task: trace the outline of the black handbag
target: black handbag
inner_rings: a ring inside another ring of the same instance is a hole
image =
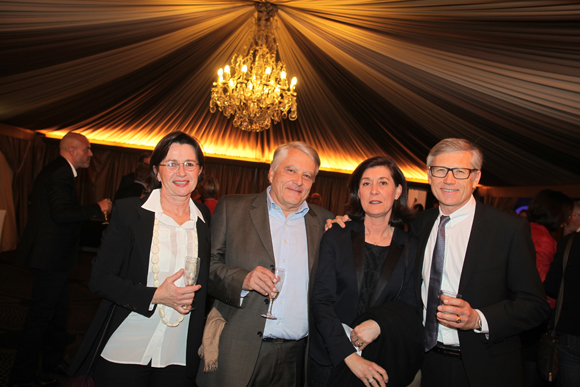
[[[558,337],[556,330],[562,307],[564,284],[564,275],[570,250],[575,234],[574,232],[568,241],[563,258],[563,268],[561,284],[556,304],[553,328],[542,334],[538,343],[537,356],[537,360],[536,364],[538,373],[542,380],[550,382],[554,381],[558,373],[559,363],[557,345],[558,347]]]

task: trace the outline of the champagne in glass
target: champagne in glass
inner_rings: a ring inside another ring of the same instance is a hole
[[[273,269],[273,273],[274,273],[278,281],[275,283],[276,291],[269,294],[270,302],[269,309],[267,314],[263,314],[260,316],[273,320],[278,320],[272,313],[272,309],[274,301],[278,296],[281,290],[284,283],[285,275],[285,270],[276,268],[277,269]]]
[[[105,220],[104,221],[102,224],[104,225],[108,225],[109,223],[108,217],[108,213],[107,211],[103,211]]]
[[[186,286],[192,286],[196,284],[199,273],[200,263],[200,257],[186,256],[184,271],[184,278]],[[184,305],[183,308],[187,308],[187,305]],[[192,310],[196,309],[193,306],[191,309]]]

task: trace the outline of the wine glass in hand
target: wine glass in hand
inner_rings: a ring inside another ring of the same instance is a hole
[[[104,225],[108,225],[109,223],[108,217],[108,213],[107,211],[103,211],[104,215],[104,221],[101,223]]]
[[[260,316],[273,320],[278,320],[272,313],[272,309],[274,301],[278,296],[280,291],[281,291],[284,283],[285,275],[285,269],[273,269],[273,272],[277,279],[277,282],[275,283],[276,291],[269,294],[270,302],[269,309],[267,314],[263,314]]]
[[[200,257],[186,256],[184,271],[184,278],[186,286],[192,286],[196,284],[199,273],[200,261]],[[184,309],[188,307],[185,304]],[[195,309],[193,306],[191,310]]]

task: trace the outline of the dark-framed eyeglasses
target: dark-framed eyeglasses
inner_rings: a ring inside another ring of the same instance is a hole
[[[445,178],[450,170],[451,171],[455,179],[462,180],[470,178],[471,173],[479,171],[479,169],[459,168],[450,168],[439,166],[429,166],[429,170],[432,176],[438,178]]]
[[[194,162],[187,161],[182,163],[179,163],[174,161],[170,161],[164,164],[158,164],[161,166],[165,166],[168,171],[172,172],[176,172],[179,168],[180,165],[183,165],[184,169],[185,170],[189,172],[195,171],[199,165],[198,163]]]

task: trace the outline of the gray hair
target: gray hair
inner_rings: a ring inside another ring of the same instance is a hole
[[[318,154],[316,150],[312,147],[304,142],[298,141],[289,143],[280,146],[275,150],[271,164],[271,169],[275,171],[280,163],[286,158],[289,150],[292,149],[296,149],[308,155],[314,162],[316,166],[316,170],[315,174],[317,175],[320,165],[320,159]]]
[[[456,138],[448,138],[441,141],[434,146],[429,153],[427,159],[427,166],[432,166],[432,162],[435,157],[444,153],[457,152],[470,151],[472,156],[471,163],[471,168],[481,170],[483,162],[483,154],[479,148],[468,140]]]

